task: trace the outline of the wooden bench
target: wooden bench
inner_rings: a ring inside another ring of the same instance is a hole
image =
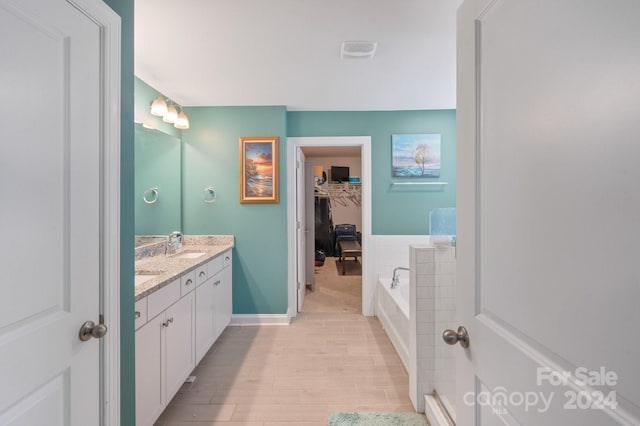
[[[358,257],[362,255],[362,249],[360,244],[356,241],[339,241],[338,244],[340,249],[340,253],[339,260],[342,264],[342,275],[345,275],[345,257],[354,257],[354,262],[358,263]]]

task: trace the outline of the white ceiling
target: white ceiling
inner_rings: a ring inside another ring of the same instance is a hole
[[[461,0],[135,0],[135,75],[184,106],[284,105],[290,110],[398,110],[455,108],[455,15]],[[370,40],[379,43],[373,59],[339,59],[340,44],[345,40]]]

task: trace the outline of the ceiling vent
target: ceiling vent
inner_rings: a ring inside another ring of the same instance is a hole
[[[368,59],[372,58],[376,50],[377,42],[369,41],[344,41],[341,46],[340,55],[341,59]]]

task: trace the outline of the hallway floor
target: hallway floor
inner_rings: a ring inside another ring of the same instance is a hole
[[[315,272],[316,286],[313,292],[307,287],[303,309],[305,313],[329,312],[356,313],[362,313],[362,287],[361,262],[354,263],[353,258],[346,259],[346,275],[341,274],[341,265],[337,258],[333,257],[327,257],[323,266],[315,268]]]
[[[308,312],[302,313],[287,326],[257,327],[228,327],[193,373],[197,378],[193,384],[185,384],[156,423],[157,426],[252,425],[269,426],[284,425],[295,426],[327,425],[328,415],[338,411],[413,411],[408,394],[408,376],[400,360],[377,319],[344,310],[336,313],[336,304],[326,306],[327,312],[322,312],[322,304],[318,303]],[[322,274],[337,270],[332,262],[327,262]],[[318,281],[315,294],[319,294],[322,281]],[[356,291],[345,287],[346,292]]]

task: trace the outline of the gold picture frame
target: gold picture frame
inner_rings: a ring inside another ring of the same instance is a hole
[[[279,138],[276,136],[251,136],[249,137],[240,137],[239,144],[240,196],[240,203],[278,203],[278,144]]]

